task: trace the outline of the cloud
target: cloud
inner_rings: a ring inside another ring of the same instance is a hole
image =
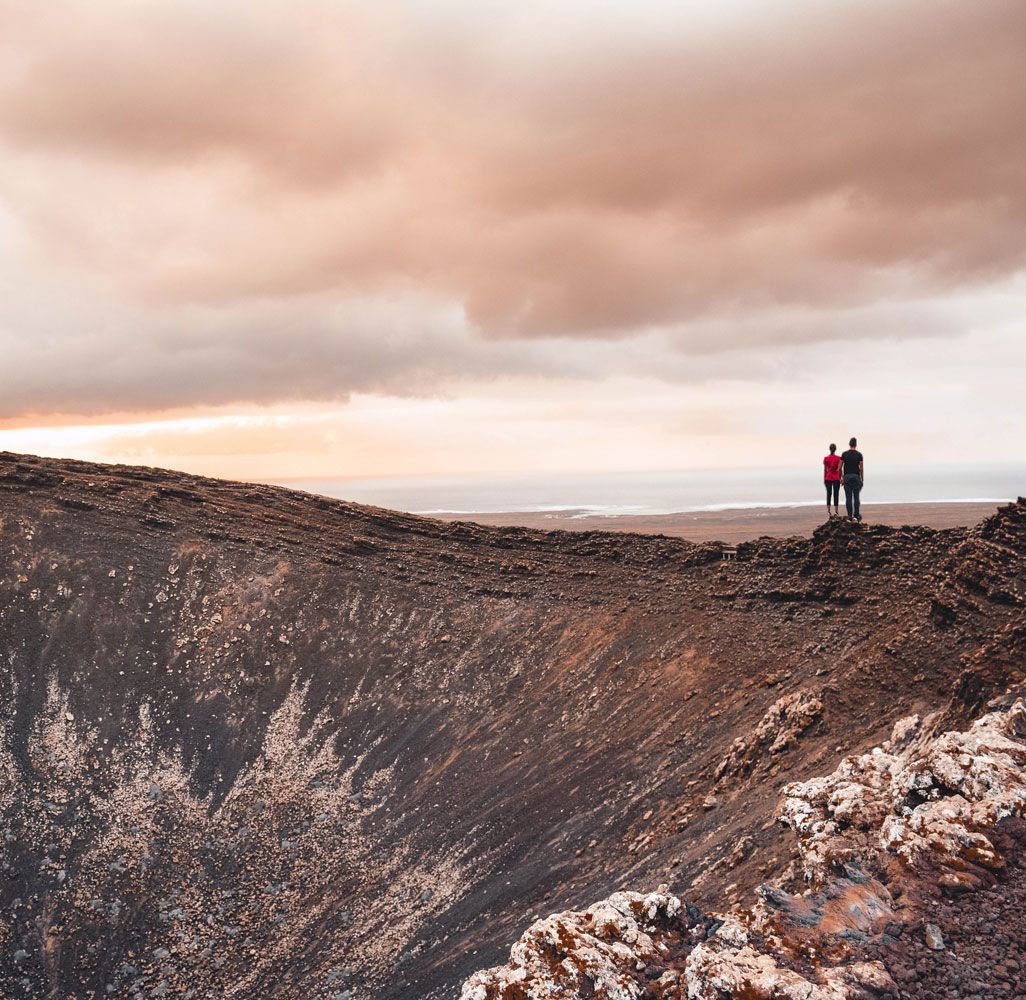
[[[413,296],[382,302],[308,296],[303,299],[220,308],[201,305],[167,306],[154,313],[135,307],[116,307],[83,299],[71,304],[49,296],[52,306],[34,317],[32,335],[0,335],[0,346],[5,358],[0,419],[53,412],[74,415],[172,410],[230,402],[259,403],[272,401],[345,400],[354,392],[427,396],[470,380],[544,371],[554,376],[573,373],[572,364],[540,345],[478,344],[459,310]],[[11,324],[4,313],[17,312],[17,302],[0,302],[0,331]]]
[[[0,0],[0,256],[8,286],[2,313],[4,411],[79,412],[245,401],[345,398],[352,391],[433,392],[462,379],[537,373],[588,379],[645,366],[672,379],[697,379],[727,366],[772,371],[782,349],[828,341],[963,334],[974,325],[972,296],[998,321],[1013,314],[993,307],[1026,267],[1026,74],[1022,59],[1026,9],[1020,1],[907,0],[888,5],[738,2],[698,19],[682,5],[568,5],[432,2],[328,3],[71,0],[63,5]]]

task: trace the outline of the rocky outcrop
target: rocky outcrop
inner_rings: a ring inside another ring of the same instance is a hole
[[[622,891],[580,912],[564,912],[536,922],[513,947],[507,965],[475,974],[464,985],[460,1000],[564,1000],[568,997],[593,997],[597,1000],[718,1000],[725,996],[750,998],[754,1000],[852,1000],[870,993],[889,992],[894,984],[879,963],[856,963],[826,970],[811,978],[783,965],[762,947],[753,944],[749,931],[737,917],[712,918],[687,905],[662,886],[648,895]]]
[[[724,915],[704,915],[662,887],[650,896],[622,892],[580,913],[566,912],[535,923],[514,947],[507,965],[476,974],[465,984],[461,1000],[554,1000],[558,997],[586,996],[610,1000],[723,1000],[726,996],[760,1000],[835,1000],[898,995],[901,991],[885,964],[873,955],[873,943],[886,938],[896,942],[904,929],[922,919],[914,904],[896,902],[896,898],[925,899],[944,890],[965,891],[985,884],[979,872],[993,873],[1006,863],[995,841],[1003,823],[1026,814],[1026,700],[1012,696],[965,731],[930,734],[929,723],[914,717],[896,723],[891,740],[870,752],[846,759],[832,775],[786,786],[780,810],[781,819],[796,835],[799,857],[809,888],[796,896],[774,886],[763,887],[759,904]],[[944,936],[935,924],[926,922],[921,933],[927,950],[945,951]]]
[[[749,771],[756,762],[766,756],[779,754],[796,743],[802,734],[822,716],[823,703],[813,691],[801,690],[784,696],[773,703],[750,736],[737,737],[716,769],[716,779]]]
[[[967,730],[928,738],[918,718],[897,723],[892,741],[869,753],[846,759],[831,776],[786,786],[780,817],[795,833],[806,879],[816,885],[855,863],[866,868],[880,865],[880,851],[894,855],[911,866],[927,856],[931,865],[943,868],[952,883],[977,884],[979,871],[1001,868],[1005,860],[987,835],[1001,820],[1022,815],[1026,807],[1026,703],[1017,699],[1008,707],[988,713]]]
[[[620,892],[581,911],[565,911],[535,922],[514,946],[507,966],[474,975],[462,988],[462,1000],[494,1000],[528,996],[542,1000],[553,1000],[568,996],[595,995],[622,998],[638,997],[643,982],[659,975],[669,962],[682,961],[689,949],[691,934],[703,937],[711,923],[687,908],[663,886],[653,893]]]
[[[857,1000],[861,998],[893,995],[897,991],[892,978],[879,962],[855,962],[840,966],[826,965],[815,972],[803,974],[788,968],[784,956],[779,960],[772,954],[746,943],[738,943],[718,938],[711,943],[698,946],[689,958],[684,974],[675,985],[676,992],[654,993],[653,996],[676,1000],[719,1000],[725,997],[759,1000]]]

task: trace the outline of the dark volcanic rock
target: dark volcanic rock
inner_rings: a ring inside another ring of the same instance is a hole
[[[987,650],[1021,624],[1026,560],[1026,504],[1011,505],[977,529],[941,531],[825,525],[813,538],[746,544],[726,563],[718,547],[647,536],[556,533],[447,524],[283,490],[135,469],[0,455],[0,695],[4,702],[0,771],[0,996],[170,996],[451,998],[469,973],[499,960],[534,915],[589,903],[621,886],[664,882],[704,907],[746,895],[787,863],[780,832],[771,822],[779,784],[830,770],[840,754],[883,738],[897,718],[946,705],[950,717],[969,717],[1023,666],[1012,660],[989,672]]]

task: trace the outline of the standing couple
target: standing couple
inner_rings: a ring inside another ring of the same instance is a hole
[[[836,444],[830,444],[829,453],[823,460],[828,516],[839,516],[838,504],[840,487],[843,481],[846,501],[847,517],[848,522],[862,522],[860,510],[860,494],[864,480],[864,461],[862,453],[858,451],[856,437],[851,437],[849,444],[849,449],[839,456],[836,453]],[[829,510],[833,499],[833,513]]]

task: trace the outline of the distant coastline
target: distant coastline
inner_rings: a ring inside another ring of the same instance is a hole
[[[591,506],[540,506],[528,509],[491,512],[449,509],[445,508],[413,510],[414,514],[445,519],[458,517],[522,515],[539,515],[572,518],[600,517],[604,518],[627,517],[673,517],[689,514],[724,513],[735,511],[784,510],[795,508],[823,508],[823,502],[803,500],[797,501],[733,503],[721,503],[682,508],[678,511],[654,512],[635,507],[611,505],[607,508]],[[873,507],[904,507],[920,505],[952,505],[963,504],[995,506],[1015,501],[1015,497],[982,497],[962,499],[890,500],[878,501]]]
[[[697,542],[718,541],[733,544],[763,536],[778,537],[809,535],[826,520],[825,506],[808,503],[795,503],[687,511],[668,514],[594,514],[582,508],[541,511],[495,512],[438,512],[428,515],[446,521],[464,520],[494,526],[517,526],[547,530],[630,532],[674,536]],[[905,503],[865,503],[862,508],[866,524],[925,526],[940,529],[973,525],[994,513],[1006,500],[946,501],[940,500]]]
[[[815,511],[823,505],[821,470],[814,468],[732,469],[661,472],[545,473],[523,474],[311,479],[284,481],[282,485],[360,503],[441,518],[473,518],[479,514],[549,515],[562,519],[602,519],[610,530],[609,520],[621,517],[656,517],[753,511]],[[919,504],[937,511],[956,505],[999,505],[1026,492],[1026,462],[996,465],[946,466],[873,466],[862,500],[867,504],[907,508]]]

